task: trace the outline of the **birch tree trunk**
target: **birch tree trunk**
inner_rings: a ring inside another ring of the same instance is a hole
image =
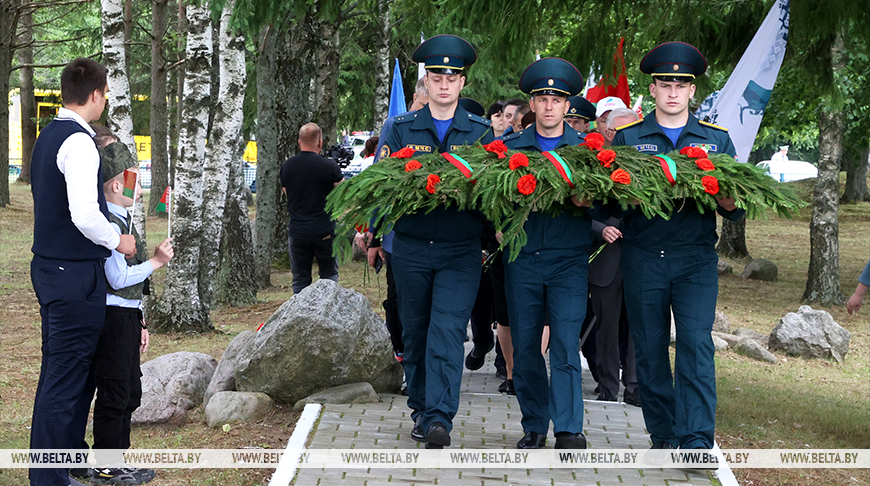
[[[866,201],[870,201],[870,191],[867,184],[868,168],[870,168],[870,147],[865,147],[861,150],[849,151],[846,152],[845,163],[847,174],[844,191],[841,203],[852,203]]]
[[[9,123],[9,109],[8,96],[12,57],[12,51],[16,36],[17,21],[19,13],[18,6],[18,0],[0,0],[0,91],[3,97],[3,102],[0,102],[0,207],[4,207],[10,203],[9,180],[8,176],[9,172]]]
[[[717,251],[720,256],[731,258],[749,258],[745,237],[746,218],[743,218],[737,221],[732,221],[722,218],[721,235],[718,242]]]
[[[151,143],[151,187],[148,208],[148,214],[152,216],[157,215],[156,207],[169,183],[168,164],[168,122],[166,58],[164,52],[163,38],[167,31],[168,22],[167,17],[168,5],[167,0],[152,0],[151,73],[150,123]]]
[[[21,129],[22,150],[21,169],[17,182],[30,184],[30,172],[32,151],[35,143],[37,128],[35,120],[37,113],[37,108],[34,94],[33,67],[23,67],[19,70],[20,82]],[[19,20],[21,34],[19,38],[20,47],[17,52],[19,65],[33,65],[33,49],[31,43],[33,39],[32,32],[32,10],[24,9]]]
[[[322,129],[324,149],[330,147],[336,142],[337,104],[337,97],[340,59],[340,41],[338,25],[338,21],[325,20],[313,23],[316,27],[314,31],[319,33],[316,54],[315,101],[314,105],[315,121]]]
[[[391,27],[390,14],[391,0],[378,0],[378,22],[379,34],[377,38],[377,52],[375,76],[375,94],[373,110],[374,116],[374,128],[380,132],[387,118],[389,106],[390,72],[390,53]]]
[[[806,287],[801,300],[810,303],[842,305],[845,301],[840,285],[839,265],[838,216],[839,162],[842,154],[841,137],[845,130],[843,111],[822,106],[819,116],[819,145],[820,159],[818,165],[818,176],[814,191],[813,213],[810,225],[811,252]],[[845,66],[842,29],[837,35],[832,47],[832,62],[834,72],[842,72]]]
[[[202,214],[203,210],[203,186],[202,167],[205,156],[206,128],[211,101],[210,92],[210,70],[212,52],[211,25],[208,6],[186,5],[188,25],[186,55],[187,62],[185,83],[181,104],[182,111],[179,138],[179,158],[176,167],[172,232],[174,240],[175,255],[169,266],[164,292],[151,310],[150,320],[155,330],[166,332],[197,332],[212,329],[207,305],[201,299],[198,279],[200,256],[200,246],[203,240]]]
[[[219,86],[213,126],[210,132],[208,149],[203,170],[203,208],[202,213],[203,235],[200,251],[199,274],[200,297],[205,307],[210,307],[213,299],[216,269],[220,261],[219,254],[224,222],[224,212],[227,199],[230,166],[241,164],[244,145],[242,137],[243,113],[243,104],[246,87],[245,54],[244,38],[234,32],[230,23],[234,2],[230,0],[224,6],[218,31],[219,39]]]
[[[108,110],[107,117],[108,126],[112,131],[128,148],[135,158],[137,153],[133,136],[132,99],[129,81],[125,37],[126,33],[125,10],[124,0],[101,0],[102,15],[101,15],[103,50],[102,61],[108,71],[108,83],[109,91],[107,97]],[[144,206],[141,199],[135,201],[135,208],[133,212],[133,224],[144,242],[146,237]]]
[[[243,160],[239,159],[236,163],[230,164],[229,186],[224,217],[224,229],[221,245],[215,294],[215,303],[228,305],[233,307],[249,305],[256,303],[257,291],[257,283],[255,279],[254,251],[253,246],[251,222],[248,215],[247,200],[247,186],[244,180]]]
[[[297,22],[270,26],[263,29],[260,54],[257,65],[258,101],[257,105],[258,115],[257,133],[258,151],[257,182],[257,212],[254,254],[256,269],[256,281],[259,288],[265,288],[271,285],[270,276],[272,262],[277,248],[287,251],[287,216],[280,188],[280,167],[283,161],[298,152],[298,129],[310,120],[310,108],[312,72],[311,46],[307,41],[308,16],[303,16]]]

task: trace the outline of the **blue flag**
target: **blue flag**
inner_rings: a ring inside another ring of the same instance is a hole
[[[407,111],[407,107],[404,94],[400,69],[398,59],[396,59],[392,82],[388,112],[388,117],[392,117]]]

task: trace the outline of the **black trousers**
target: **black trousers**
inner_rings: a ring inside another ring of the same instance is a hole
[[[102,261],[63,261],[34,256],[31,266],[31,279],[39,303],[42,322],[42,362],[33,411],[30,447],[34,449],[73,449],[86,448],[84,437],[89,410],[95,387],[92,360],[98,339],[105,323],[106,280]],[[29,474],[31,485],[38,486],[68,485],[68,469],[33,468]]]
[[[130,447],[131,414],[140,406],[142,393],[139,350],[141,331],[140,323],[141,315],[139,309],[108,306],[106,310],[106,324],[100,336],[94,359],[97,389],[97,396],[94,408],[94,449],[113,449],[124,450]],[[110,457],[97,451],[97,460],[108,465],[123,462],[121,457]]]
[[[396,353],[404,353],[404,345],[402,339],[402,325],[399,317],[397,292],[393,270],[393,266],[391,253],[385,251],[386,261],[387,298],[383,302],[383,306],[385,313],[385,323],[388,330],[393,348]]]
[[[312,283],[312,270],[313,260],[317,260],[320,278],[338,281],[338,266],[337,261],[332,252],[333,238],[330,234],[321,239],[288,238],[289,253],[292,275],[292,287],[295,295]]]

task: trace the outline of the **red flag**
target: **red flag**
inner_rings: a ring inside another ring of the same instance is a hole
[[[123,173],[123,196],[133,198],[135,198],[136,186],[138,175],[139,174],[130,170],[125,170]]]
[[[155,209],[158,212],[165,212],[167,211],[170,188],[171,187],[167,186],[158,204]]]
[[[586,98],[589,101],[595,103],[604,98],[609,96],[613,96],[622,99],[626,106],[631,106],[630,101],[630,96],[623,53],[624,38],[620,38],[619,44],[614,55],[611,72],[604,75],[597,85],[587,91]]]

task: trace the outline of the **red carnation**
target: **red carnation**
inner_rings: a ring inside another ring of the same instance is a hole
[[[430,174],[427,178],[426,190],[431,194],[434,194],[436,189],[436,185],[441,182],[441,178],[435,174]]]
[[[715,166],[712,163],[708,158],[700,158],[696,160],[696,164],[698,168],[704,171],[711,171],[715,170]]]
[[[616,153],[612,150],[607,149],[601,151],[597,154],[597,158],[603,167],[609,168],[615,159]]]
[[[406,147],[398,151],[393,154],[392,157],[397,158],[409,158],[413,156],[415,152],[414,148]]]
[[[616,183],[627,185],[631,183],[631,178],[630,174],[626,171],[622,169],[616,169],[611,175],[611,180]]]
[[[362,223],[355,225],[355,227],[356,231],[360,233],[364,233],[368,231],[368,227],[367,224],[363,224]]]
[[[528,157],[525,154],[517,152],[512,155],[509,160],[509,167],[511,170],[515,170],[520,167],[528,167],[529,165]]]
[[[600,133],[594,132],[589,134],[585,136],[585,141],[582,145],[586,146],[592,150],[599,150],[604,147],[605,141],[604,137]]]
[[[715,177],[711,176],[706,176],[701,179],[705,192],[706,192],[712,195],[716,195],[719,191],[718,181]]]
[[[682,148],[679,152],[680,154],[685,155],[691,158],[702,158],[707,157],[707,151],[700,147],[692,147],[690,146]]]
[[[412,159],[414,160],[411,160],[405,164],[405,171],[408,172],[414,171],[419,169],[423,166],[421,164],[418,160]]]
[[[486,151],[492,152],[497,154],[499,159],[506,157],[505,153],[508,149],[504,143],[500,140],[496,140],[488,144],[483,146]]]
[[[519,178],[517,185],[518,190],[521,194],[528,195],[535,191],[536,185],[536,179],[534,175],[529,174]]]

